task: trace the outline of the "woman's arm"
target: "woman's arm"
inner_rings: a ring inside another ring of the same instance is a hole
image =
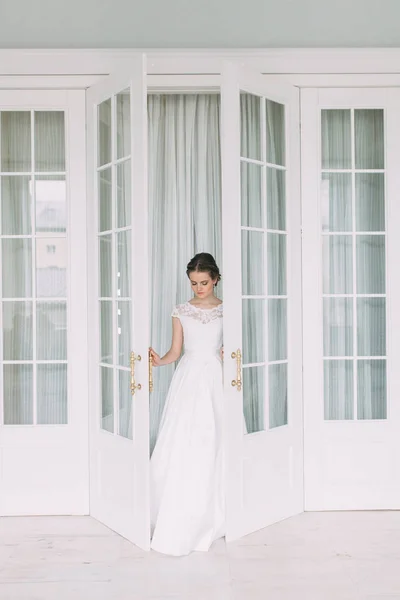
[[[182,325],[179,318],[173,317],[172,322],[173,331],[172,332],[172,341],[170,350],[161,358],[151,347],[150,352],[153,359],[153,366],[164,366],[172,363],[176,361],[180,356],[182,351],[183,341],[183,330]]]

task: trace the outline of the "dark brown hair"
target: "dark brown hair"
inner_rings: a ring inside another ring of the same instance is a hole
[[[186,273],[189,278],[191,272],[208,272],[212,280],[216,280],[216,284],[221,280],[221,276],[220,271],[213,256],[208,253],[198,253],[191,259],[187,265],[187,269]]]

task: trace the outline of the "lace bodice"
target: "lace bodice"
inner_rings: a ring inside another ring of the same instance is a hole
[[[185,352],[206,353],[214,354],[218,352],[222,345],[222,327],[223,305],[221,304],[211,309],[203,309],[186,302],[175,307],[172,313],[173,317],[179,318],[182,324],[184,335]]]

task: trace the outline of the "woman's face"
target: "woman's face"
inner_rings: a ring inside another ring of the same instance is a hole
[[[214,285],[216,282],[216,280],[212,280],[210,273],[204,272],[194,272],[189,273],[189,277],[192,289],[196,297],[203,299],[207,298],[209,296],[213,295]]]

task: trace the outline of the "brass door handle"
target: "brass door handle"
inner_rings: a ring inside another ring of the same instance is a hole
[[[153,358],[150,350],[149,353],[149,391],[150,393],[153,392]]]
[[[137,361],[141,361],[141,356],[136,354],[132,351],[130,355],[130,366],[131,374],[130,383],[131,395],[134,396],[136,391],[137,390],[141,390],[141,384],[136,384],[135,377],[135,362]]]
[[[236,380],[232,380],[231,385],[232,383],[232,386],[236,387],[237,391],[240,392],[242,388],[242,354],[239,348],[236,352],[232,352],[231,357],[233,358],[231,359],[236,359],[237,372],[236,376]]]

